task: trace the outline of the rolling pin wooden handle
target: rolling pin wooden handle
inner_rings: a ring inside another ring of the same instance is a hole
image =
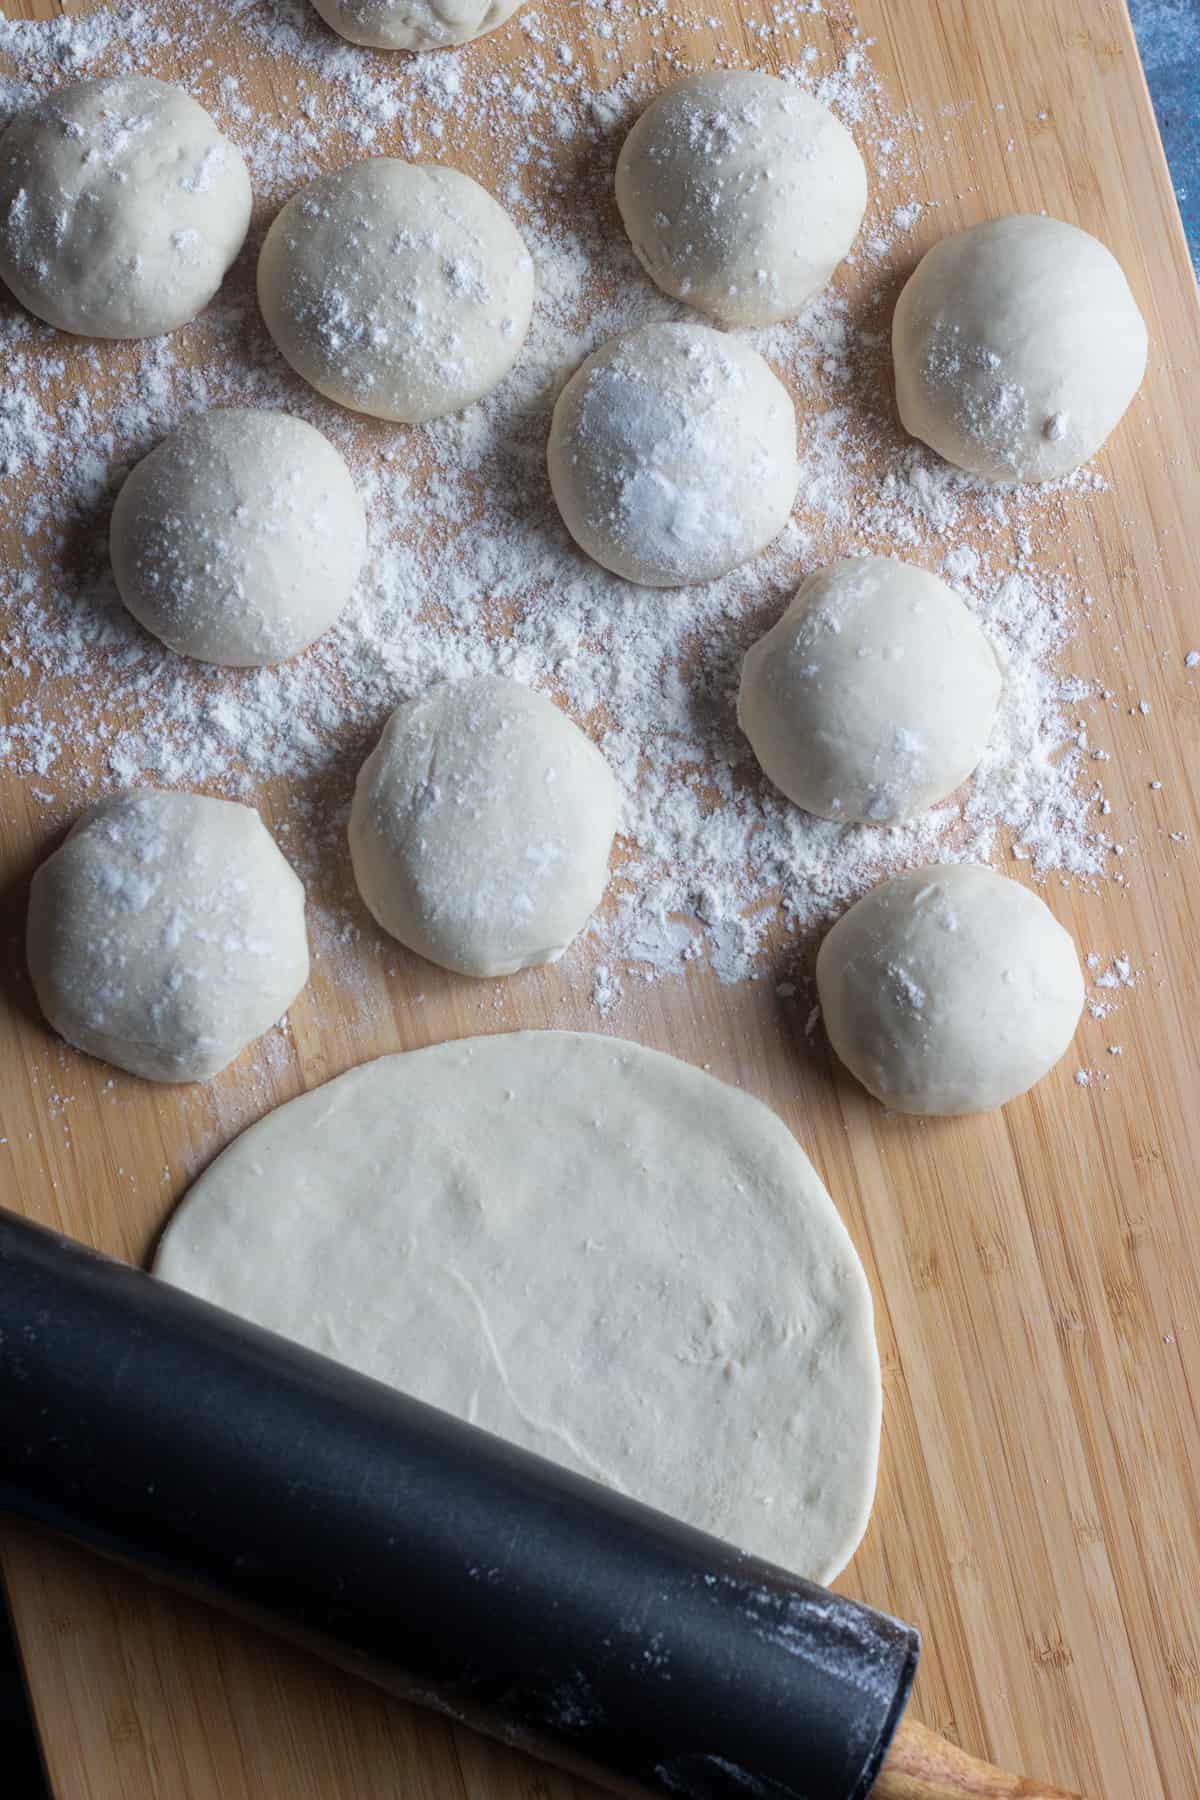
[[[871,1792],[870,1800],[1081,1800],[1080,1796],[1040,1782],[1012,1775],[974,1758],[915,1720],[903,1719],[896,1730],[882,1770]]]

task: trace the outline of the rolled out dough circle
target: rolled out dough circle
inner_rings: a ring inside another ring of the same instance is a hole
[[[866,1275],[829,1196],[789,1131],[760,1103],[675,1059],[617,1039],[551,1031],[475,1038],[374,1061],[281,1108],[242,1135],[198,1181],[167,1228],[154,1269],[160,1277],[608,1485],[812,1578],[827,1581],[845,1565],[864,1531],[875,1487],[882,1387]]]

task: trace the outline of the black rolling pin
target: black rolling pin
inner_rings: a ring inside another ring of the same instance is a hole
[[[912,1628],[810,1584],[0,1209],[0,1505],[270,1627],[386,1688],[621,1789],[707,1800],[934,1800],[963,1795],[1054,1797],[1056,1793],[987,1769],[907,1721],[897,1730],[916,1666],[919,1642]]]

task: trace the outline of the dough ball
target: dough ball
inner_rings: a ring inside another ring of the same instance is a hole
[[[1035,893],[979,864],[930,866],[883,883],[852,906],[825,937],[817,959],[817,988],[828,1035],[839,1058],[876,1098],[896,1112],[950,1116],[999,1108],[1035,1084],[1067,1051],[1083,1008],[1084,983],[1074,942]]]
[[[0,274],[17,299],[37,317],[66,332],[107,339],[142,338],[172,331],[193,318],[211,299],[243,245],[251,216],[251,184],[243,157],[205,111],[181,89],[141,75],[91,80],[59,90],[14,120],[0,138]]]
[[[602,1035],[531,1030],[459,1041],[373,1061],[275,1111],[246,1132],[205,1171],[167,1227],[154,1265],[156,1275],[588,1477],[811,1578],[827,1582],[850,1558],[870,1514],[879,1446],[882,1386],[867,1278],[831,1200],[790,1131],[760,1102],[671,1057]],[[749,1795],[748,1786],[686,1763],[681,1793]]]
[[[738,709],[740,722],[763,769],[790,800],[825,819],[897,824],[943,799],[968,777],[984,753],[1004,680],[996,652],[960,598],[935,575],[881,556],[839,560],[807,578],[780,621],[751,648],[743,666]]]
[[[266,237],[257,273],[260,305],[271,337],[292,367],[323,395],[354,410],[388,420],[417,423],[460,410],[494,389],[515,364],[529,329],[534,295],[533,263],[509,215],[480,185],[454,169],[377,158],[321,177],[285,204]]]
[[[714,71],[692,76],[660,95],[639,119],[623,146],[616,173],[616,202],[637,256],[659,288],[730,325],[764,325],[795,316],[848,254],[862,221],[868,196],[865,166],[851,135],[830,111],[794,85],[760,72]]]
[[[342,456],[320,433],[298,418],[277,412],[230,409],[192,417],[134,468],[118,495],[109,536],[113,569],[124,603],[144,627],[181,654],[232,667],[264,667],[297,655],[333,623],[354,587],[365,554],[366,532],[364,510]]]
[[[493,677],[450,683],[397,709],[358,777],[350,825],[350,845],[357,884],[368,907],[383,929],[428,960],[463,974],[492,977],[557,960],[602,898],[620,805],[619,788],[599,750],[551,701],[522,685]]]
[[[549,448],[550,483],[564,523],[581,548],[599,564],[630,581],[653,587],[680,587],[713,579],[753,557],[785,528],[798,488],[796,419],[790,395],[760,355],[745,343],[698,323],[652,324],[611,340],[586,360],[564,389],[554,411]]]
[[[511,17],[523,0],[313,0],[316,9],[325,21],[350,42],[379,48],[424,51],[462,44],[492,32]]]
[[[82,816],[62,846],[36,871],[31,888],[27,941],[30,968],[38,1001],[52,1026],[75,1047],[148,1079],[165,1082],[200,1081],[216,1073],[281,1016],[307,982],[309,968],[303,888],[253,808],[189,793],[144,790],[101,801]]]
[[[1095,455],[1120,420],[1143,380],[1147,354],[1147,328],[1120,266],[1104,244],[1070,224],[1036,215],[1012,215],[985,222],[939,242],[923,258],[902,292],[894,314],[893,343],[898,409],[905,428],[959,467],[992,482],[1045,481],[1066,475]]]

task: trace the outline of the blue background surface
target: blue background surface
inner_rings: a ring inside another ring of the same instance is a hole
[[[1200,276],[1200,0],[1129,0],[1130,10],[1195,268]]]
[[[1130,10],[1191,251],[1194,268],[1200,277],[1200,0],[1129,0]],[[0,1603],[0,1738],[13,1800],[37,1800],[44,1794],[36,1749],[26,1717],[23,1686],[3,1607]]]

